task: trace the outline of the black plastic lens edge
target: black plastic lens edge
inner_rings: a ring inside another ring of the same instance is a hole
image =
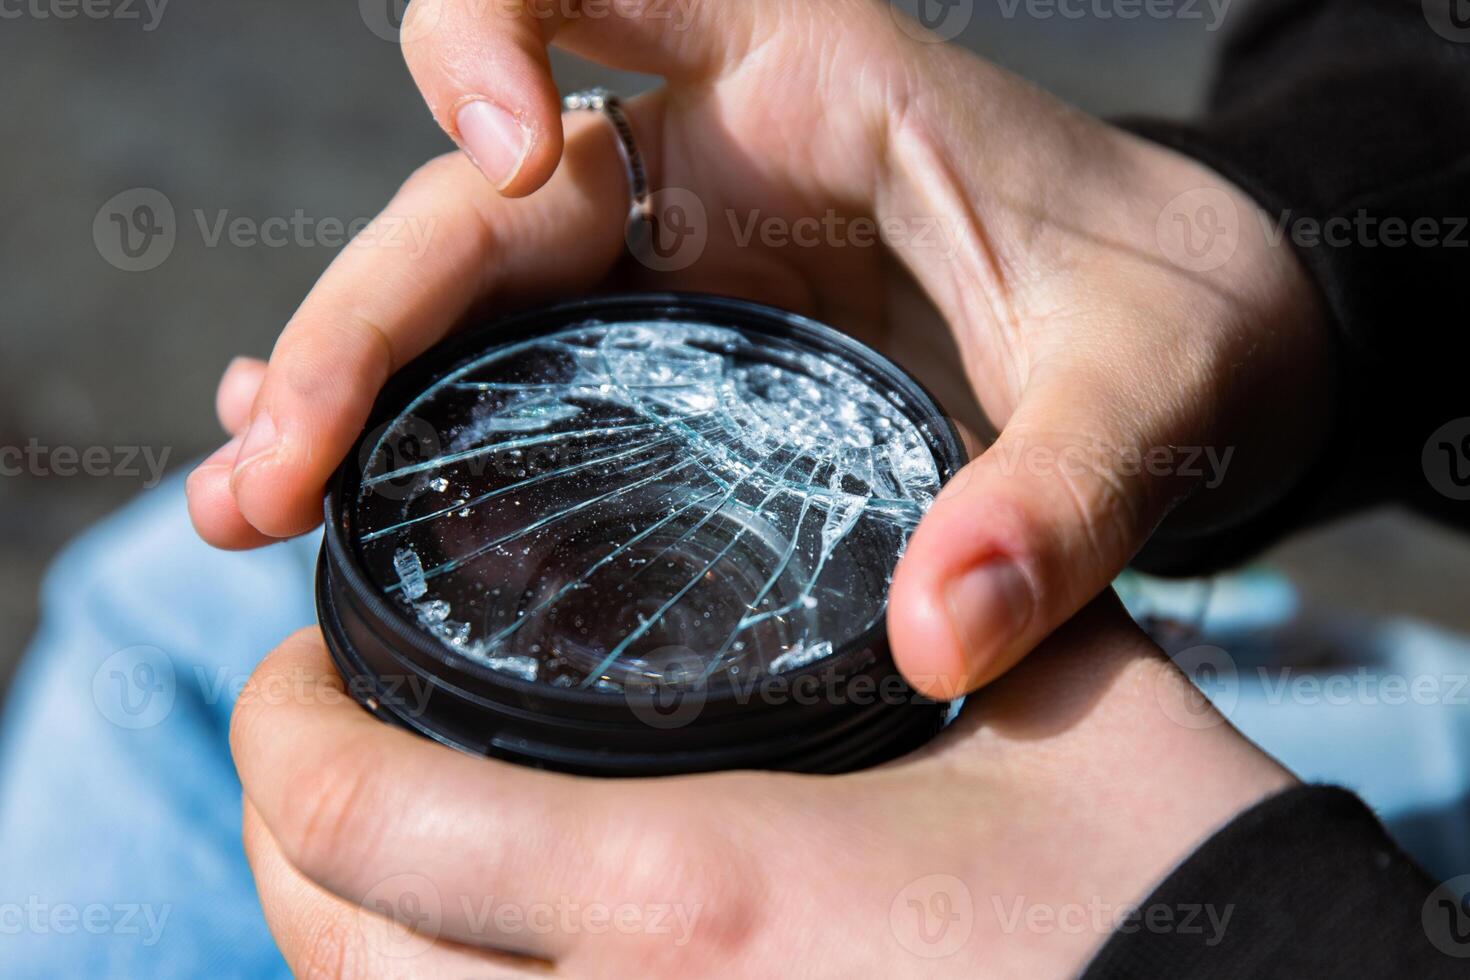
[[[798,315],[742,300],[699,294],[652,293],[594,297],[522,312],[468,330],[403,367],[385,386],[361,435],[329,485],[316,592],[319,618],[329,650],[353,697],[378,716],[462,750],[561,771],[608,776],[655,775],[733,768],[765,768],[812,772],[842,772],[874,765],[919,747],[941,728],[949,705],[918,696],[896,674],[882,621],[817,662],[777,677],[794,685],[811,678],[871,677],[878,684],[897,682],[908,692],[906,702],[876,709],[782,710],[736,703],[732,692],[711,692],[701,699],[701,717],[684,728],[632,730],[641,720],[626,695],[552,687],[505,675],[454,653],[388,602],[361,569],[351,539],[351,509],[361,477],[358,465],[364,436],[394,418],[435,379],[497,347],[590,322],[684,320],[801,342],[840,358],[900,396],[896,406],[908,415],[932,449],[944,483],[965,463],[964,450],[954,426],[924,387],[887,358],[832,328]],[[768,758],[760,758],[763,735],[796,743],[822,740],[799,737],[814,724],[821,737],[823,720],[837,731],[830,745],[804,745],[793,754],[767,744]],[[843,742],[841,730],[861,715],[868,722]],[[737,739],[737,744],[718,745],[719,737]],[[476,736],[480,722],[494,729]]]

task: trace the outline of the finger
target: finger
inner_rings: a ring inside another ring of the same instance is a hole
[[[242,434],[249,423],[251,409],[267,371],[267,362],[254,358],[236,357],[227,367],[218,386],[216,396],[216,411],[221,425],[228,434],[235,436]]]
[[[239,452],[243,436],[235,435],[191,472],[186,480],[186,495],[191,521],[200,537],[215,547],[227,550],[245,550],[269,544],[273,539],[254,528],[240,513],[230,486],[230,480]]]
[[[238,357],[228,365],[216,393],[216,412],[222,426],[231,436],[230,440],[195,469],[186,480],[186,494],[192,522],[200,536],[217,547],[229,550],[243,550],[268,544],[272,539],[252,527],[239,512],[229,485],[245,429],[249,426],[250,411],[266,373],[266,363],[257,359]]]
[[[291,864],[334,894],[360,904],[368,895],[393,904],[413,875],[430,882],[442,911],[442,935],[468,943],[555,959],[568,955],[577,937],[558,922],[528,921],[510,929],[486,900],[548,909],[605,898],[596,891],[616,876],[599,867],[603,848],[625,848],[602,819],[607,785],[463,755],[379,722],[348,699],[316,631],[299,633],[262,663],[238,701],[231,729],[232,749],[245,791]],[[676,877],[676,865],[662,871]]]
[[[612,67],[683,79],[708,79],[734,63],[753,45],[762,0],[743,0],[739,3],[583,2],[576,0],[416,0],[409,8],[400,34],[406,62],[438,123],[470,156],[493,186],[508,196],[522,196],[542,186],[556,168],[562,152],[562,123],[558,96],[547,57],[547,45],[553,42]]]
[[[242,839],[267,924],[293,975],[304,978],[390,975],[402,977],[491,976],[498,978],[544,978],[556,975],[549,965],[476,949],[437,938],[437,910],[420,911],[416,928],[367,907],[353,905],[321,888],[291,865],[248,797],[243,803]]]
[[[944,491],[916,531],[896,571],[890,596],[889,627],[897,662],[908,679],[927,694],[951,698],[989,682],[1011,666],[1109,585],[1156,525],[1166,501],[1163,488],[1140,469],[1127,466],[1113,447],[1143,445],[1136,437],[1112,436],[1104,395],[1089,396],[1087,382],[1071,376],[1064,382],[1030,390],[994,445],[964,469]]]
[[[306,532],[320,520],[322,487],[358,435],[379,390],[392,372],[437,341],[473,307],[488,298],[498,306],[522,303],[538,297],[583,291],[604,277],[621,254],[628,196],[612,133],[602,120],[588,116],[568,122],[572,141],[567,163],[547,190],[533,200],[510,202],[492,195],[472,167],[458,153],[437,159],[413,177],[389,206],[332,264],[287,326],[273,351],[230,482],[236,505],[245,521],[268,537],[283,538]],[[656,133],[660,101],[653,96],[630,107],[642,130]]]

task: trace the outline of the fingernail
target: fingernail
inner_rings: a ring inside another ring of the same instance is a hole
[[[972,671],[981,665],[974,662],[982,653],[998,649],[1025,627],[1030,616],[1031,599],[1029,585],[1019,569],[1012,563],[1002,559],[984,564],[958,577],[948,585],[947,598],[952,624],[961,643]]]
[[[494,103],[482,99],[464,103],[456,113],[456,125],[464,148],[472,160],[497,189],[502,189],[509,185],[518,174],[531,148],[531,135],[512,114]]]
[[[242,441],[242,436],[233,437],[199,464],[196,470],[202,470],[207,468],[233,466],[238,456]]]
[[[232,483],[239,478],[244,469],[257,459],[274,451],[277,445],[277,431],[269,412],[261,411],[256,416],[250,426],[241,446],[232,477]]]

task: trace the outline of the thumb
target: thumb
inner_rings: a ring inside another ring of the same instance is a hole
[[[913,535],[893,578],[888,616],[889,633],[899,668],[921,693],[948,699],[976,689],[1003,673],[1106,588],[1138,550],[1162,515],[1172,492],[1164,477],[1151,475],[1142,464],[1148,454],[1141,439],[1106,432],[1096,420],[1107,418],[1071,385],[1050,392],[1029,392],[995,444],[961,471],[944,490]]]

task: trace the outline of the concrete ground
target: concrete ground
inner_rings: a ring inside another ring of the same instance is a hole
[[[211,396],[219,372],[236,353],[264,356],[291,311],[333,256],[329,247],[208,247],[191,218],[195,210],[261,219],[297,213],[345,221],[372,216],[417,163],[449,146],[420,102],[395,47],[367,27],[382,18],[374,0],[334,4],[259,0],[248,4],[192,3],[148,3],[102,5],[116,16],[58,18],[65,5],[37,0],[0,22],[0,147],[0,446],[103,447],[120,463],[115,447],[141,447],[177,470],[219,443]],[[962,42],[1092,112],[1185,114],[1199,103],[1211,54],[1221,35],[1199,20],[1038,19],[1016,5],[976,0]],[[1459,628],[1470,628],[1462,585],[1470,568],[1470,545],[1400,516],[1381,514],[1293,543],[1273,559],[1325,597],[1347,597],[1366,610],[1400,610]],[[142,476],[0,476],[0,688],[34,627],[38,576],[64,541],[144,488]],[[148,272],[124,272],[106,262],[94,243],[93,220],[104,203],[124,189],[157,188],[180,214],[178,239],[168,261]],[[606,75],[562,58],[558,77],[566,88]]]

